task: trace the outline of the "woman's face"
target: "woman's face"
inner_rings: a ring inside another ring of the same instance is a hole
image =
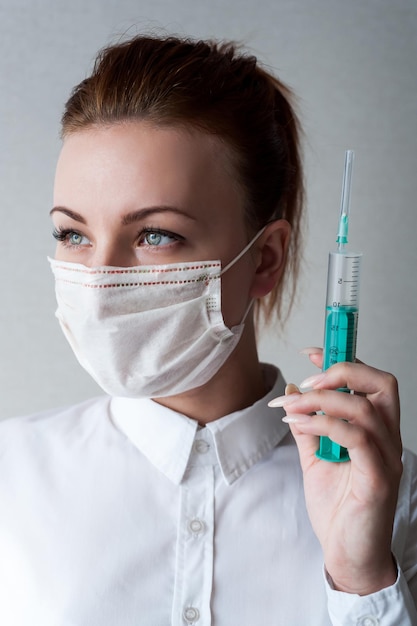
[[[92,128],[71,134],[65,139],[57,166],[52,214],[57,240],[56,259],[84,264],[89,267],[106,266],[127,266],[174,263],[197,260],[221,260],[223,266],[233,259],[248,243],[248,234],[243,211],[243,194],[233,174],[233,167],[224,145],[216,138],[197,131],[190,132],[180,128],[157,128],[146,122],[134,122]],[[227,325],[239,324],[251,296],[251,283],[256,267],[255,250],[251,250],[222,276],[223,314]]]

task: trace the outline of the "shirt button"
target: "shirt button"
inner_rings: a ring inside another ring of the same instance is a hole
[[[380,623],[378,618],[371,616],[368,615],[363,617],[359,619],[358,624],[360,626],[376,626]]]
[[[199,454],[206,454],[210,448],[210,447],[209,443],[204,440],[200,439],[194,442],[194,450]]]
[[[205,523],[201,520],[197,518],[190,520],[190,521],[188,525],[190,531],[194,534],[198,534],[204,532],[205,528]]]
[[[184,619],[187,623],[191,625],[195,623],[199,619],[200,615],[199,610],[194,607],[189,607],[184,610],[183,615]]]

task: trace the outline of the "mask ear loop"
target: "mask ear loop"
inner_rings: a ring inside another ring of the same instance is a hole
[[[219,276],[223,275],[223,274],[242,258],[245,253],[247,252],[263,233],[265,230],[266,226],[264,226],[250,241],[237,256],[228,263],[225,267],[220,270]]]
[[[237,256],[228,263],[225,267],[220,270],[219,277],[223,274],[235,264],[247,252],[263,233],[266,227],[265,225],[250,241]],[[242,318],[240,325],[244,324],[245,321],[254,303],[255,299],[251,298]]]
[[[243,317],[241,321],[241,324],[244,324],[249,313],[254,303],[255,299],[253,298],[251,298],[247,307],[244,313]]]

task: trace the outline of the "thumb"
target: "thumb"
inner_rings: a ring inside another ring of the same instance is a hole
[[[287,416],[282,420],[288,423],[298,449],[301,465],[303,469],[310,464],[312,459],[316,459],[315,454],[319,446],[319,437],[301,432],[297,427],[297,422],[301,416],[297,415],[298,420],[293,420],[291,416],[291,412],[287,412]],[[301,393],[298,387],[292,383],[286,384],[285,393],[286,396],[293,394],[299,394]]]

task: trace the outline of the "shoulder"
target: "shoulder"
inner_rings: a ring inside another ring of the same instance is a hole
[[[61,439],[67,445],[72,441],[89,435],[88,433],[100,427],[101,422],[108,422],[110,397],[102,396],[85,401],[75,405],[53,409],[46,411],[20,417],[9,418],[0,422],[0,461],[14,454],[19,450],[23,451],[29,448],[36,448],[39,452],[52,444],[57,444]]]

